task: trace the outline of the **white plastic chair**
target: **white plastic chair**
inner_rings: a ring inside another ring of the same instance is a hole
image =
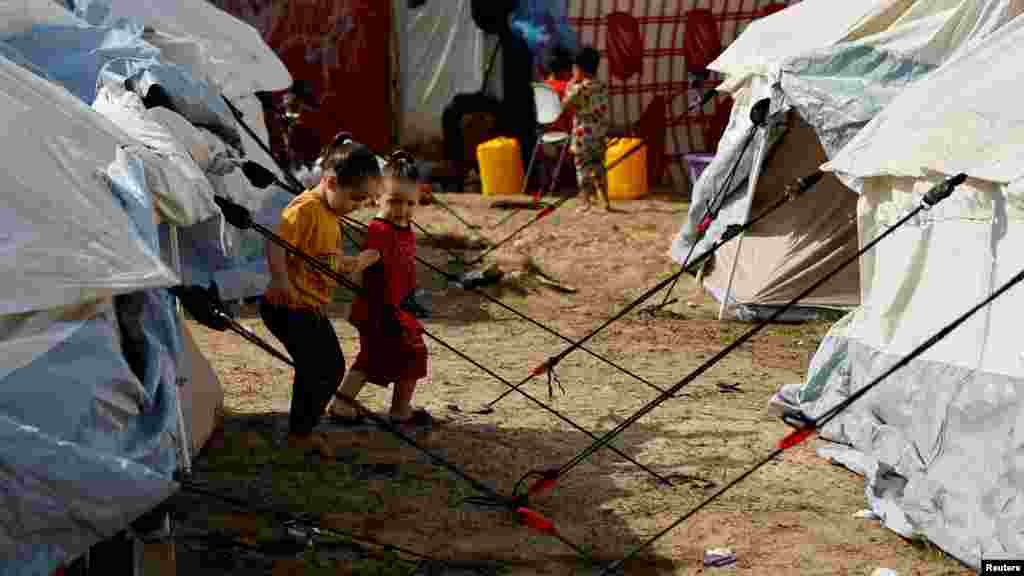
[[[538,148],[545,144],[561,145],[559,159],[551,179],[548,192],[553,192],[569,144],[570,134],[563,132],[545,132],[545,128],[558,120],[562,112],[562,105],[558,93],[550,86],[544,83],[532,83],[534,94],[538,135],[524,179],[522,194],[526,192],[530,176],[536,157]],[[533,196],[535,201],[539,200],[539,192]]]

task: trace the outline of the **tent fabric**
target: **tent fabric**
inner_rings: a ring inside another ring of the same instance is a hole
[[[729,58],[729,65],[743,75],[754,69],[767,70],[768,76],[755,75],[736,87],[734,113],[717,155],[698,180],[688,216],[672,244],[670,255],[679,263],[686,256],[708,200],[719,190],[740,150],[743,136],[750,125],[748,117],[750,106],[760,98],[772,98],[773,111],[794,109],[813,130],[829,159],[897,95],[935,70],[938,66],[1013,17],[1020,9],[1008,0],[966,1],[953,3],[937,0],[919,0],[885,5],[873,0],[863,0],[861,9],[842,13],[849,20],[822,27],[834,30],[834,43],[807,50],[808,43],[795,43],[790,46],[805,52],[788,55],[783,61],[767,64],[750,48]],[[695,250],[698,254],[718,239],[727,225],[743,223],[747,217],[745,193],[735,193]],[[813,10],[805,7],[785,10],[770,17],[770,27],[751,28],[755,41],[769,42],[785,17],[795,14],[790,24],[797,30],[807,25],[800,18]],[[741,187],[750,171],[752,150],[742,157],[732,186]],[[852,243],[844,251],[835,251],[830,261],[817,263],[831,268],[856,249]],[[855,192],[859,186],[855,180],[837,172],[836,177]],[[736,299],[738,304],[754,308],[774,302]],[[753,299],[771,287],[755,287],[746,291]],[[846,219],[833,230],[822,230],[823,234],[843,234]],[[726,287],[721,282],[709,285],[712,293],[723,293]],[[838,298],[818,304],[848,305],[849,299]],[[848,296],[858,292],[853,283],[842,290]],[[721,262],[722,268],[731,267],[733,262]],[[791,179],[807,174],[793,173]],[[810,203],[809,195],[799,201]],[[806,288],[808,282],[791,292]],[[757,34],[763,32],[765,37],[759,40]]]
[[[186,215],[178,223],[218,214],[209,201],[212,190],[258,206],[231,161],[242,155],[242,138],[220,96],[218,69],[228,61],[208,50],[198,50],[171,25],[142,30],[156,13],[167,23],[167,12],[151,11],[144,20],[125,20],[115,12],[88,11],[94,27],[45,0],[0,4],[0,15],[13,14],[0,35],[0,90],[6,97],[5,135],[18,144],[8,147],[8,192],[0,202],[0,243],[7,269],[0,299],[0,488],[6,506],[0,517],[0,574],[45,574],[119,531],[176,490],[172,477],[183,441],[178,430],[178,383],[184,383],[185,432],[195,452],[212,432],[222,396],[216,377],[175,314],[173,297],[161,288],[181,282],[166,262],[168,242],[160,238],[157,223],[176,212],[165,205],[175,192]],[[177,113],[162,108],[144,109],[138,97],[120,88],[127,76],[140,80],[142,94],[155,81],[167,90]],[[247,38],[251,54],[268,51],[257,35]],[[235,61],[221,72],[245,71],[246,62]],[[263,69],[260,82],[273,81],[273,74]],[[127,16],[139,3],[123,3]]]
[[[830,158],[848,143],[871,119],[908,86],[924,77],[962,50],[970,50],[974,44],[1008,22],[1024,10],[1024,5],[1014,0],[963,0],[951,8],[941,0],[918,0],[909,11],[915,18],[898,22],[884,32],[829,49],[807,53],[785,63],[781,79],[782,88],[798,110],[815,128]],[[847,182],[856,190],[856,181]]]
[[[778,65],[788,57],[842,41],[857,30],[859,24],[871,19],[877,13],[894,4],[893,0],[880,0],[836,2],[828,0],[804,0],[782,11],[752,22],[736,40],[732,43],[708,67],[727,76],[717,90],[735,92],[753,76],[774,77],[778,71]]]
[[[951,175],[965,171],[973,178],[1008,184],[1024,179],[1024,169],[1014,159],[1024,157],[1024,143],[1013,97],[1019,82],[1014,59],[1019,40],[1013,33],[1023,26],[1021,18],[1017,18],[999,30],[1001,35],[975,50],[965,50],[961,58],[951,59],[949,64],[927,78],[928,93],[915,90],[902,94],[880,113],[827,165],[827,169],[859,178],[880,176],[921,177],[932,171]],[[984,137],[978,141],[965,139],[961,135],[980,133]],[[970,69],[965,62],[986,64],[984,68]],[[994,91],[999,91],[999,98],[986,97]]]
[[[23,49],[33,61],[56,75],[84,100],[95,98],[95,108],[125,128],[137,140],[152,149],[135,151],[143,160],[149,190],[157,194],[157,207],[164,220],[186,228],[220,215],[212,196],[222,193],[254,211],[266,212],[263,207],[268,197],[281,189],[261,191],[253,188],[229,160],[243,157],[239,147],[262,164],[273,168],[273,161],[242,131],[216,88],[189,75],[188,62],[165,62],[165,55],[142,38],[148,34],[115,19],[122,28],[65,28],[36,26],[30,33],[10,39],[10,45]],[[206,247],[223,255],[223,267],[196,269],[210,259],[189,263],[190,278],[206,278],[221,270],[251,265],[262,258],[262,242],[258,246],[251,233],[241,233],[220,222]],[[225,298],[238,299],[261,293],[266,282],[264,266],[257,262],[255,275],[223,271],[221,280]],[[123,91],[123,78],[136,78],[139,92],[144,94],[156,83],[167,92],[177,113],[158,108],[145,111],[136,95]],[[73,54],[90,65],[75,67],[66,54]],[[260,115],[250,115],[246,122],[263,127]],[[205,162],[203,166],[196,165],[197,157]],[[239,258],[237,253],[244,249],[246,256]]]
[[[1012,167],[1019,156],[1020,111],[1010,102],[1024,73],[1015,54],[1024,42],[1024,16],[1019,15],[947,60],[939,69],[900,94],[825,166],[860,181],[859,234],[861,245],[873,239],[915,206],[930,187],[962,170],[970,176],[951,196],[890,236],[861,262],[862,306],[832,330],[815,355],[805,383],[784,388],[773,401],[775,408],[814,416],[848,397],[1024,268],[1024,256],[1017,248],[1024,239],[1024,204],[1019,171]],[[1017,286],[878,386],[831,423],[823,436],[839,444],[829,453],[838,461],[865,474],[872,508],[884,512],[885,525],[903,534],[923,536],[975,568],[984,559],[1024,556],[1024,505],[1020,454],[1024,446],[1024,359],[1017,335],[1023,292]],[[988,15],[1008,7],[1005,3],[979,3],[957,9]],[[882,487],[883,478],[899,480]],[[963,21],[961,28],[979,28]]]
[[[115,84],[102,87],[92,108],[125,130],[131,136],[154,152],[163,161],[150,163],[145,173],[150,189],[157,197],[157,207],[163,217],[181,225],[188,225],[220,214],[220,210],[214,202],[214,189],[201,168],[194,161],[189,150],[172,132],[167,125],[173,125],[180,134],[182,123],[187,124],[185,119],[173,112],[163,109],[147,110],[140,97]]]
[[[15,246],[3,285],[17,284],[21,276],[35,277],[32,289],[14,293],[15,312],[0,316],[0,414],[0,469],[0,492],[9,505],[0,516],[1,571],[6,574],[49,574],[58,563],[81,554],[93,544],[109,536],[170,495],[175,487],[171,477],[176,461],[176,363],[181,351],[171,297],[166,291],[151,289],[177,283],[176,277],[160,260],[153,206],[138,159],[103,130],[111,125],[61,88],[32,77],[27,71],[12,71],[21,75],[5,94],[21,113],[7,122],[7,136],[22,138],[10,150],[8,174],[24,184],[3,197],[20,210],[10,212],[11,222],[35,231],[48,250],[44,255]],[[150,276],[150,283],[125,284],[122,277],[100,274],[100,261],[135,253],[145,257],[135,273]],[[60,290],[61,283],[39,274],[48,263],[75,282],[89,281],[90,292]],[[63,155],[32,149],[33,135],[37,141],[64,138],[67,142]],[[63,176],[60,186],[32,180],[38,174]],[[109,168],[96,178],[106,144]],[[17,123],[24,119],[36,122],[29,131]],[[63,108],[47,108],[59,101]]]
[[[233,116],[218,92],[205,83],[190,76],[187,69],[178,65],[161,61],[159,49],[144,40],[142,29],[126,26],[118,27],[66,26],[38,25],[23,34],[7,37],[4,41],[87,104],[93,104],[102,84],[122,84],[127,77],[136,78],[142,96],[146,95],[152,85],[159,84],[164,88],[176,110],[195,124],[210,126],[235,147],[241,147],[241,140]]]
[[[6,99],[5,136],[18,144],[6,148],[7,191],[0,199],[0,248],[4,256],[0,261],[4,282],[0,286],[0,314],[14,314],[84,302],[99,297],[164,285],[174,280],[174,274],[159,260],[159,255],[138,238],[132,224],[98,168],[112,163],[120,145],[130,142],[129,137],[71,95],[9,61],[0,58],[0,90]]]
[[[30,61],[87,104],[92,104],[96,97],[100,77],[104,69],[113,64],[125,66],[131,61],[137,62],[154,63],[159,54],[159,50],[141,39],[141,31],[128,28],[106,28],[83,26],[38,25],[24,33],[6,37],[4,41],[25,56]]]
[[[510,15],[510,30],[521,35],[533,53],[536,61],[544,62],[555,46],[560,46],[574,53],[579,49],[578,38],[568,21],[568,3],[563,0],[519,0],[518,4]]]
[[[179,315],[178,321],[181,328],[183,351],[180,373],[181,404],[184,418],[188,424],[189,444],[194,458],[218,428],[223,409],[223,389],[215,371],[196,343],[186,323]]]
[[[770,216],[749,229],[742,242],[732,241],[723,245],[716,254],[714,267],[704,276],[705,284],[718,300],[724,298],[724,288],[728,286],[734,261],[736,266],[729,303],[737,307],[737,315],[747,321],[774,310],[770,307],[784,305],[833,270],[841,260],[854,255],[857,243],[857,195],[845,187],[835,176],[830,174],[799,199],[785,203]],[[751,218],[760,214],[779,198],[795,177],[810,173],[827,160],[813,130],[799,115],[790,114],[788,130],[781,137],[763,166],[749,213]],[[858,268],[852,264],[803,300],[803,306],[854,307],[860,302]]]
[[[566,0],[568,22],[577,32],[579,45],[591,45],[603,52],[599,75],[609,88],[611,123],[620,130],[633,129],[646,115],[660,120],[644,124],[638,135],[652,142],[664,142],[664,170],[676,184],[689,181],[685,156],[690,153],[710,153],[716,150],[721,132],[720,119],[728,119],[730,99],[720,95],[702,108],[687,112],[687,107],[718,83],[714,73],[704,82],[690,70],[711,62],[738,38],[751,23],[764,17],[769,6],[798,4],[794,1],[740,0],[655,0],[644,2],[620,2],[613,0]],[[660,181],[662,174],[656,174],[650,181]],[[689,182],[692,197],[695,183]],[[648,152],[649,162],[656,156]]]
[[[53,341],[53,347],[29,364],[5,375],[0,382],[0,435],[7,436],[0,457],[1,469],[13,471],[19,478],[0,480],[5,502],[17,502],[19,509],[0,515],[0,550],[4,550],[4,574],[50,573],[56,561],[77,556],[94,543],[113,534],[171,493],[175,461],[176,401],[174,397],[175,368],[171,352],[173,330],[170,324],[158,322],[161,312],[172,310],[159,294],[149,291],[117,297],[142,299],[118,321],[112,301],[102,305],[96,315],[69,328],[58,324],[47,331],[51,336],[71,332],[65,340]],[[142,373],[135,373],[120,343],[127,333],[138,339],[125,338],[141,362]],[[116,460],[124,478],[113,482],[110,469]],[[47,455],[77,453],[71,460],[52,461]],[[20,345],[3,335],[0,349]]]
[[[0,39],[7,36],[21,34],[35,26],[45,24],[68,26],[85,25],[84,21],[76,16],[61,2],[54,0],[0,0]]]
[[[262,40],[260,33],[251,26],[204,0],[63,0],[66,6],[82,19],[94,26],[114,26],[120,23],[128,22],[140,28],[150,27],[161,33],[155,40],[164,47],[174,44],[181,48],[183,44],[193,43],[200,55],[200,63],[210,81],[221,88],[226,95],[233,98],[260,91],[284,90],[291,84],[291,76],[281,61]]]
[[[406,144],[441,137],[442,128],[440,120],[444,109],[457,94],[475,92],[481,88],[484,70],[491,52],[485,48],[485,36],[471,18],[471,0],[429,1],[416,8],[408,8],[405,0],[396,0],[394,4],[396,16],[395,26],[399,30],[401,113],[400,141]]]
[[[393,76],[389,59],[393,26],[392,4],[388,1],[352,0],[321,0],[302,2],[279,0],[256,2],[249,0],[212,0],[211,4],[230,13],[256,27],[296,80],[303,80],[311,86],[317,109],[304,113],[302,129],[313,133],[314,142],[303,145],[316,153],[341,130],[347,130],[375,149],[383,150],[392,144],[393,121],[401,104],[392,100]]]

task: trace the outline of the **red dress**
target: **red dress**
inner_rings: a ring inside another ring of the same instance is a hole
[[[363,273],[364,294],[358,296],[353,303],[349,320],[360,333],[360,349],[352,369],[366,373],[368,381],[385,387],[393,382],[423,379],[427,374],[427,350],[422,337],[423,327],[414,315],[400,308],[402,301],[413,292],[416,286],[415,233],[408,227],[399,227],[386,220],[374,218],[369,223],[364,249],[380,251],[381,259]],[[401,329],[400,335],[388,330],[385,321],[389,306],[394,311]]]

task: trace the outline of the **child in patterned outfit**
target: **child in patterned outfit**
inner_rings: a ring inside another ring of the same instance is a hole
[[[592,196],[596,192],[605,210],[610,211],[611,207],[607,195],[607,174],[605,166],[606,139],[608,128],[609,99],[606,86],[595,78],[600,60],[600,52],[589,46],[583,48],[578,55],[573,70],[573,79],[569,85],[563,103],[563,108],[572,109],[574,117],[571,147],[574,157],[578,183],[585,200],[587,211],[592,205]]]

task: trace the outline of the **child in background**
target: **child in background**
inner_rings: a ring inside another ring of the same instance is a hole
[[[296,364],[289,417],[289,447],[328,453],[322,437],[312,434],[345,372],[344,356],[332,325],[323,309],[331,301],[335,283],[298,257],[287,253],[278,245],[268,241],[266,248],[271,280],[261,302],[260,313],[265,325],[286,348]],[[340,273],[360,272],[377,260],[371,252],[364,252],[356,256],[346,256],[340,253],[341,241],[338,217],[354,210],[369,197],[381,172],[376,158],[364,145],[349,142],[328,149],[323,161],[323,172],[318,185],[294,198],[282,212],[277,232],[279,236],[302,252],[320,260]]]
[[[414,315],[405,309],[416,288],[415,236],[409,224],[418,201],[417,173],[411,158],[400,152],[392,155],[384,169],[378,215],[368,225],[365,249],[375,255],[375,264],[366,269],[363,276],[364,293],[358,296],[352,306],[350,321],[359,331],[360,349],[355,362],[343,381],[339,394],[354,400],[367,381],[385,387],[394,384],[390,413],[391,420],[400,425],[429,427],[434,422],[428,411],[412,409],[411,402],[418,381],[427,375],[427,350],[422,337],[422,327]],[[330,410],[332,417],[344,424],[356,424],[361,419],[351,405],[336,399]]]
[[[607,195],[607,173],[605,165],[606,141],[608,126],[609,97],[606,86],[596,78],[601,55],[597,50],[589,46],[583,48],[577,56],[573,69],[573,78],[568,87],[562,106],[573,111],[573,126],[571,146],[577,173],[577,180],[585,201],[585,211],[592,207],[592,197],[595,192],[603,203],[605,211],[612,211]]]
[[[572,69],[573,63],[572,56],[564,48],[558,47],[553,52],[550,60],[547,64],[547,75],[544,82],[558,94],[560,100],[564,100],[566,95],[569,83],[572,77]],[[571,133],[572,127],[572,114],[563,113],[557,121],[551,125],[550,131]]]

